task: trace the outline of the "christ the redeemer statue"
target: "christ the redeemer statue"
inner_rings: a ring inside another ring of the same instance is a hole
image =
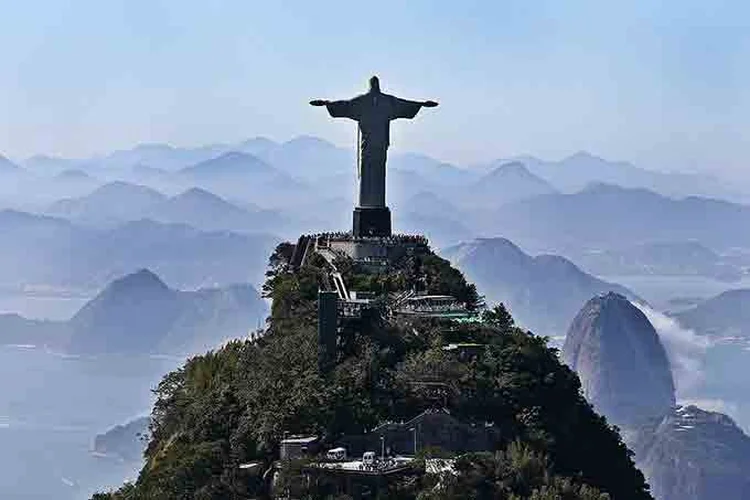
[[[314,100],[309,103],[314,106],[326,106],[330,116],[348,118],[358,122],[359,134],[359,153],[358,157],[359,181],[359,200],[354,212],[354,236],[389,236],[391,232],[390,212],[386,205],[385,197],[386,185],[386,162],[387,152],[390,142],[390,121],[400,118],[413,119],[422,107],[436,107],[438,103],[431,101],[412,101],[381,93],[378,78],[374,75],[370,80],[370,91],[348,100],[331,101],[323,100]]]

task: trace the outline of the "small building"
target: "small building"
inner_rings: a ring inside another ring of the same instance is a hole
[[[430,317],[443,318],[463,318],[470,317],[471,314],[464,305],[458,302],[456,298],[448,295],[415,295],[402,300],[394,312],[399,315],[406,316]]]
[[[493,425],[474,425],[460,421],[447,410],[442,408],[425,411],[405,422],[385,422],[362,436],[348,436],[342,439],[339,444],[346,447],[352,456],[356,456],[368,450],[377,450],[379,454],[385,449],[385,455],[414,455],[424,448],[438,448],[448,452],[461,453],[496,449],[501,437],[499,429]]]
[[[456,355],[460,361],[469,361],[475,359],[483,354],[486,349],[486,345],[478,343],[452,343],[442,347],[443,351],[449,352]]]
[[[338,461],[342,461],[346,460],[347,456],[347,452],[346,448],[342,447],[339,447],[328,450],[325,457],[329,460]]]
[[[295,436],[281,440],[280,447],[280,460],[294,460],[308,457],[316,453],[319,447],[319,436]]]

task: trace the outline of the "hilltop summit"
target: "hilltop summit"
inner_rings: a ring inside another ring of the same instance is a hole
[[[636,426],[651,418],[665,415],[675,405],[674,382],[666,352],[655,330],[644,314],[625,297],[615,293],[608,293],[591,299],[581,310],[573,321],[568,331],[562,353],[563,360],[578,374],[586,397],[596,409],[620,426]]]
[[[189,360],[183,368],[166,376],[157,390],[146,463],[136,482],[99,499],[161,498],[164,490],[174,497],[255,498],[261,495],[323,498],[337,492],[370,491],[391,498],[464,498],[483,494],[468,472],[475,469],[490,486],[489,497],[502,498],[534,489],[579,500],[612,498],[651,499],[644,478],[634,466],[619,435],[581,398],[579,381],[541,338],[516,327],[504,307],[483,309],[477,290],[450,264],[433,253],[423,237],[394,234],[386,238],[356,238],[344,232],[302,236],[296,244],[281,243],[270,258],[264,294],[274,302],[266,330],[257,338],[230,343],[221,349]],[[327,449],[346,448],[356,461],[367,450],[380,449],[380,438],[404,466],[380,464],[395,471],[373,487],[355,467],[350,484],[321,469]],[[451,465],[456,474],[434,469],[435,452]],[[518,460],[535,466],[519,481]],[[294,452],[301,442],[310,444],[307,452]],[[411,422],[411,430],[397,422]],[[385,254],[372,254],[379,247]]]

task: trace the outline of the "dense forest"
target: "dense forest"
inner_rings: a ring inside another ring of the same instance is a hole
[[[96,494],[93,500],[226,499],[267,498],[269,485],[259,477],[250,478],[240,473],[239,464],[259,460],[267,470],[279,457],[279,443],[286,434],[316,434],[332,446],[340,436],[362,433],[384,421],[406,420],[435,404],[414,380],[440,382],[449,388],[444,404],[453,416],[464,422],[496,426],[503,438],[495,449],[455,456],[455,474],[418,474],[390,485],[386,498],[433,499],[651,499],[647,485],[618,433],[582,398],[578,377],[558,360],[558,354],[543,338],[516,327],[504,306],[484,307],[475,287],[447,262],[428,250],[402,258],[382,274],[368,274],[346,259],[336,264],[353,290],[374,292],[385,307],[391,295],[411,288],[455,296],[470,310],[478,310],[478,321],[460,323],[441,318],[395,319],[385,314],[374,315],[351,332],[330,373],[318,372],[317,292],[326,283],[327,263],[315,253],[300,269],[289,268],[290,244],[281,244],[270,258],[264,294],[274,302],[263,336],[254,340],[236,340],[216,351],[192,358],[183,367],[165,376],[155,391],[157,399],[152,412],[151,439],[145,453],[145,464],[136,481],[113,492]],[[481,356],[464,361],[442,347],[455,342],[483,344]],[[305,493],[308,498],[327,498],[312,485]]]

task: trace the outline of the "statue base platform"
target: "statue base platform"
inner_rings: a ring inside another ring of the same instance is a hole
[[[356,207],[353,214],[353,237],[388,237],[392,235],[391,218],[391,213],[388,207]]]

